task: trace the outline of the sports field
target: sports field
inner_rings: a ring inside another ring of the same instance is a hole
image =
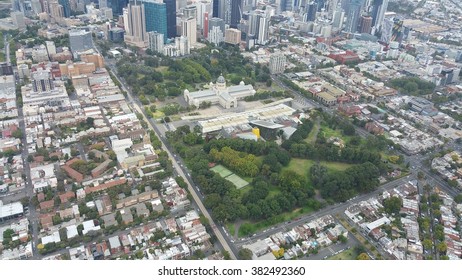
[[[212,171],[217,173],[222,177],[231,182],[235,185],[237,189],[240,189],[248,185],[249,183],[225,167],[221,165],[216,165],[215,167],[211,168]]]
[[[225,167],[221,165],[217,165],[214,167],[210,169],[215,172],[220,174],[220,176],[224,178],[234,173],[230,171],[230,170]]]

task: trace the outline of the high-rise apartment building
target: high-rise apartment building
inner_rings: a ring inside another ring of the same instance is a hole
[[[209,22],[208,41],[213,44],[218,45],[224,42],[225,28],[225,24],[223,20],[219,18],[213,18],[209,20]]]
[[[359,32],[362,33],[366,33],[370,34],[372,29],[372,17],[368,16],[361,16],[359,28]]]
[[[70,49],[75,56],[76,52],[80,52],[88,50],[93,48],[92,33],[84,30],[70,30],[69,33]]]
[[[188,38],[188,41],[190,46],[194,46],[196,44],[197,40],[197,26],[196,17],[191,17],[183,19],[182,24],[181,31],[181,35]]]
[[[237,29],[230,28],[225,30],[225,42],[229,44],[238,45],[241,41],[241,31]]]
[[[153,51],[156,52],[163,54],[164,54],[164,34],[153,31],[147,33],[148,41],[148,48]]]
[[[271,74],[276,74],[283,73],[285,69],[286,59],[285,55],[281,54],[272,54],[270,57],[269,63],[269,67]]]

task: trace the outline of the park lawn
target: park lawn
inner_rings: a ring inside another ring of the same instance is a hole
[[[247,185],[246,187],[239,189],[238,189],[240,196],[241,197],[242,197],[252,189],[254,187],[251,185]]]
[[[357,255],[354,248],[350,248],[340,253],[335,255],[328,258],[328,260],[356,260],[357,256]]]
[[[169,67],[167,66],[160,66],[154,69],[158,72],[161,72],[163,74],[168,71]]]
[[[313,160],[294,158],[293,157],[290,161],[288,166],[283,169],[291,170],[298,174],[303,176],[308,179],[308,174],[309,170],[314,163],[314,161]]]
[[[313,129],[310,132],[308,136],[304,141],[309,144],[314,144],[317,138],[318,133],[320,129],[320,125],[317,121],[314,125]]]
[[[333,137],[337,137],[341,139],[345,139],[343,138],[345,137],[340,130],[336,129],[337,130],[332,129],[327,126],[322,126],[321,129],[324,133],[326,139],[328,139],[333,136]]]
[[[306,207],[294,209],[293,211],[289,212],[285,212],[269,219],[257,222],[248,221],[242,224],[239,229],[238,236],[240,238],[251,235],[255,233],[283,222],[290,221],[295,219],[303,215],[309,214],[314,210],[307,206]]]
[[[315,161],[313,160],[306,159],[292,158],[289,164],[285,169],[294,171],[295,172],[300,175],[305,176],[308,180],[308,174],[309,170],[315,163]],[[352,164],[345,163],[339,162],[334,162],[320,161],[320,164],[326,166],[329,171],[343,171],[352,166],[354,165]]]
[[[162,111],[158,110],[155,110],[157,111],[153,113],[153,118],[155,119],[159,119],[165,117],[165,115]]]
[[[321,130],[324,134],[327,141],[330,137],[336,137],[342,139],[347,145],[351,140],[352,136],[348,136],[343,134],[343,132],[339,129],[332,129],[325,125],[321,125],[321,127],[320,132]]]

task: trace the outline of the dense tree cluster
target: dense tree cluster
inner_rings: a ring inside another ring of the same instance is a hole
[[[259,163],[256,157],[251,154],[241,153],[232,149],[228,147],[223,147],[220,152],[216,149],[211,149],[209,155],[213,161],[222,163],[238,174],[243,176],[247,176],[252,177],[256,176],[259,170]]]
[[[399,214],[402,204],[402,200],[398,197],[392,197],[387,199],[386,199],[383,201],[384,211],[389,214]]]
[[[162,100],[168,97],[180,96],[185,88],[196,88],[197,84],[213,82],[212,81],[221,74],[232,74],[233,80],[238,80],[238,84],[242,79],[247,84],[254,83],[253,78],[255,75],[249,59],[242,56],[237,48],[230,47],[214,50],[210,46],[193,53],[190,57],[177,60],[163,56],[157,57],[149,56],[145,57],[142,65],[135,57],[129,58],[124,58],[118,61],[117,65],[119,75],[123,77],[132,88],[132,91],[140,97],[140,101],[145,105],[149,104],[150,100],[156,98]],[[163,69],[159,69],[162,65]]]
[[[319,189],[323,197],[332,199],[335,201],[343,202],[359,193],[364,193],[372,191],[380,184],[378,178],[380,174],[379,170],[376,166],[369,162],[367,162],[349,168],[342,172],[336,172],[330,173],[319,164],[313,165],[310,170],[311,179],[315,187]]]
[[[185,140],[191,133],[189,127],[179,127],[176,131],[167,135],[170,141],[179,154],[185,158],[190,168],[194,182],[200,186],[205,196],[205,206],[211,209],[215,219],[222,222],[235,220],[239,218],[244,219],[258,220],[271,218],[286,211],[290,211],[297,207],[302,207],[309,204],[312,208],[319,208],[319,204],[313,198],[315,192],[305,177],[289,170],[280,171],[283,166],[287,166],[291,159],[289,153],[271,142],[255,141],[236,139],[227,139],[213,140],[203,145],[203,148],[195,146],[186,149]],[[216,173],[210,170],[209,163],[213,161],[220,162],[238,174],[253,177],[249,191],[242,196],[233,184]],[[270,196],[270,190],[279,190]],[[261,164],[257,157],[262,156]]]
[[[425,95],[432,94],[434,89],[435,89],[436,85],[430,82],[421,79],[417,77],[401,77],[403,78],[398,78],[390,80],[389,83],[390,86],[397,89],[402,93],[408,95]]]
[[[342,149],[339,147],[331,143],[327,143],[326,140],[319,136],[315,144],[307,143],[303,140],[307,138],[313,127],[313,121],[306,121],[291,137],[288,141],[284,142],[283,146],[288,150],[293,157],[304,158],[316,160],[336,161],[350,163],[360,163],[369,162],[380,165],[381,157],[380,153],[374,151],[363,147],[353,147],[347,146]],[[334,118],[326,117],[328,118],[324,118],[331,126],[333,130],[338,127],[344,131],[351,132],[350,124],[345,124],[344,121]],[[354,126],[352,129],[354,135]]]
[[[254,95],[245,97],[244,100],[248,102],[253,101],[262,100],[270,98],[288,97],[292,97],[292,96],[289,92],[279,91],[261,91],[263,92],[258,92]]]

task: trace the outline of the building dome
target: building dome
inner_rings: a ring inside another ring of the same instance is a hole
[[[244,81],[241,81],[239,85],[244,86],[245,85]]]
[[[225,84],[226,82],[225,78],[221,75],[220,75],[217,80],[217,84]]]

